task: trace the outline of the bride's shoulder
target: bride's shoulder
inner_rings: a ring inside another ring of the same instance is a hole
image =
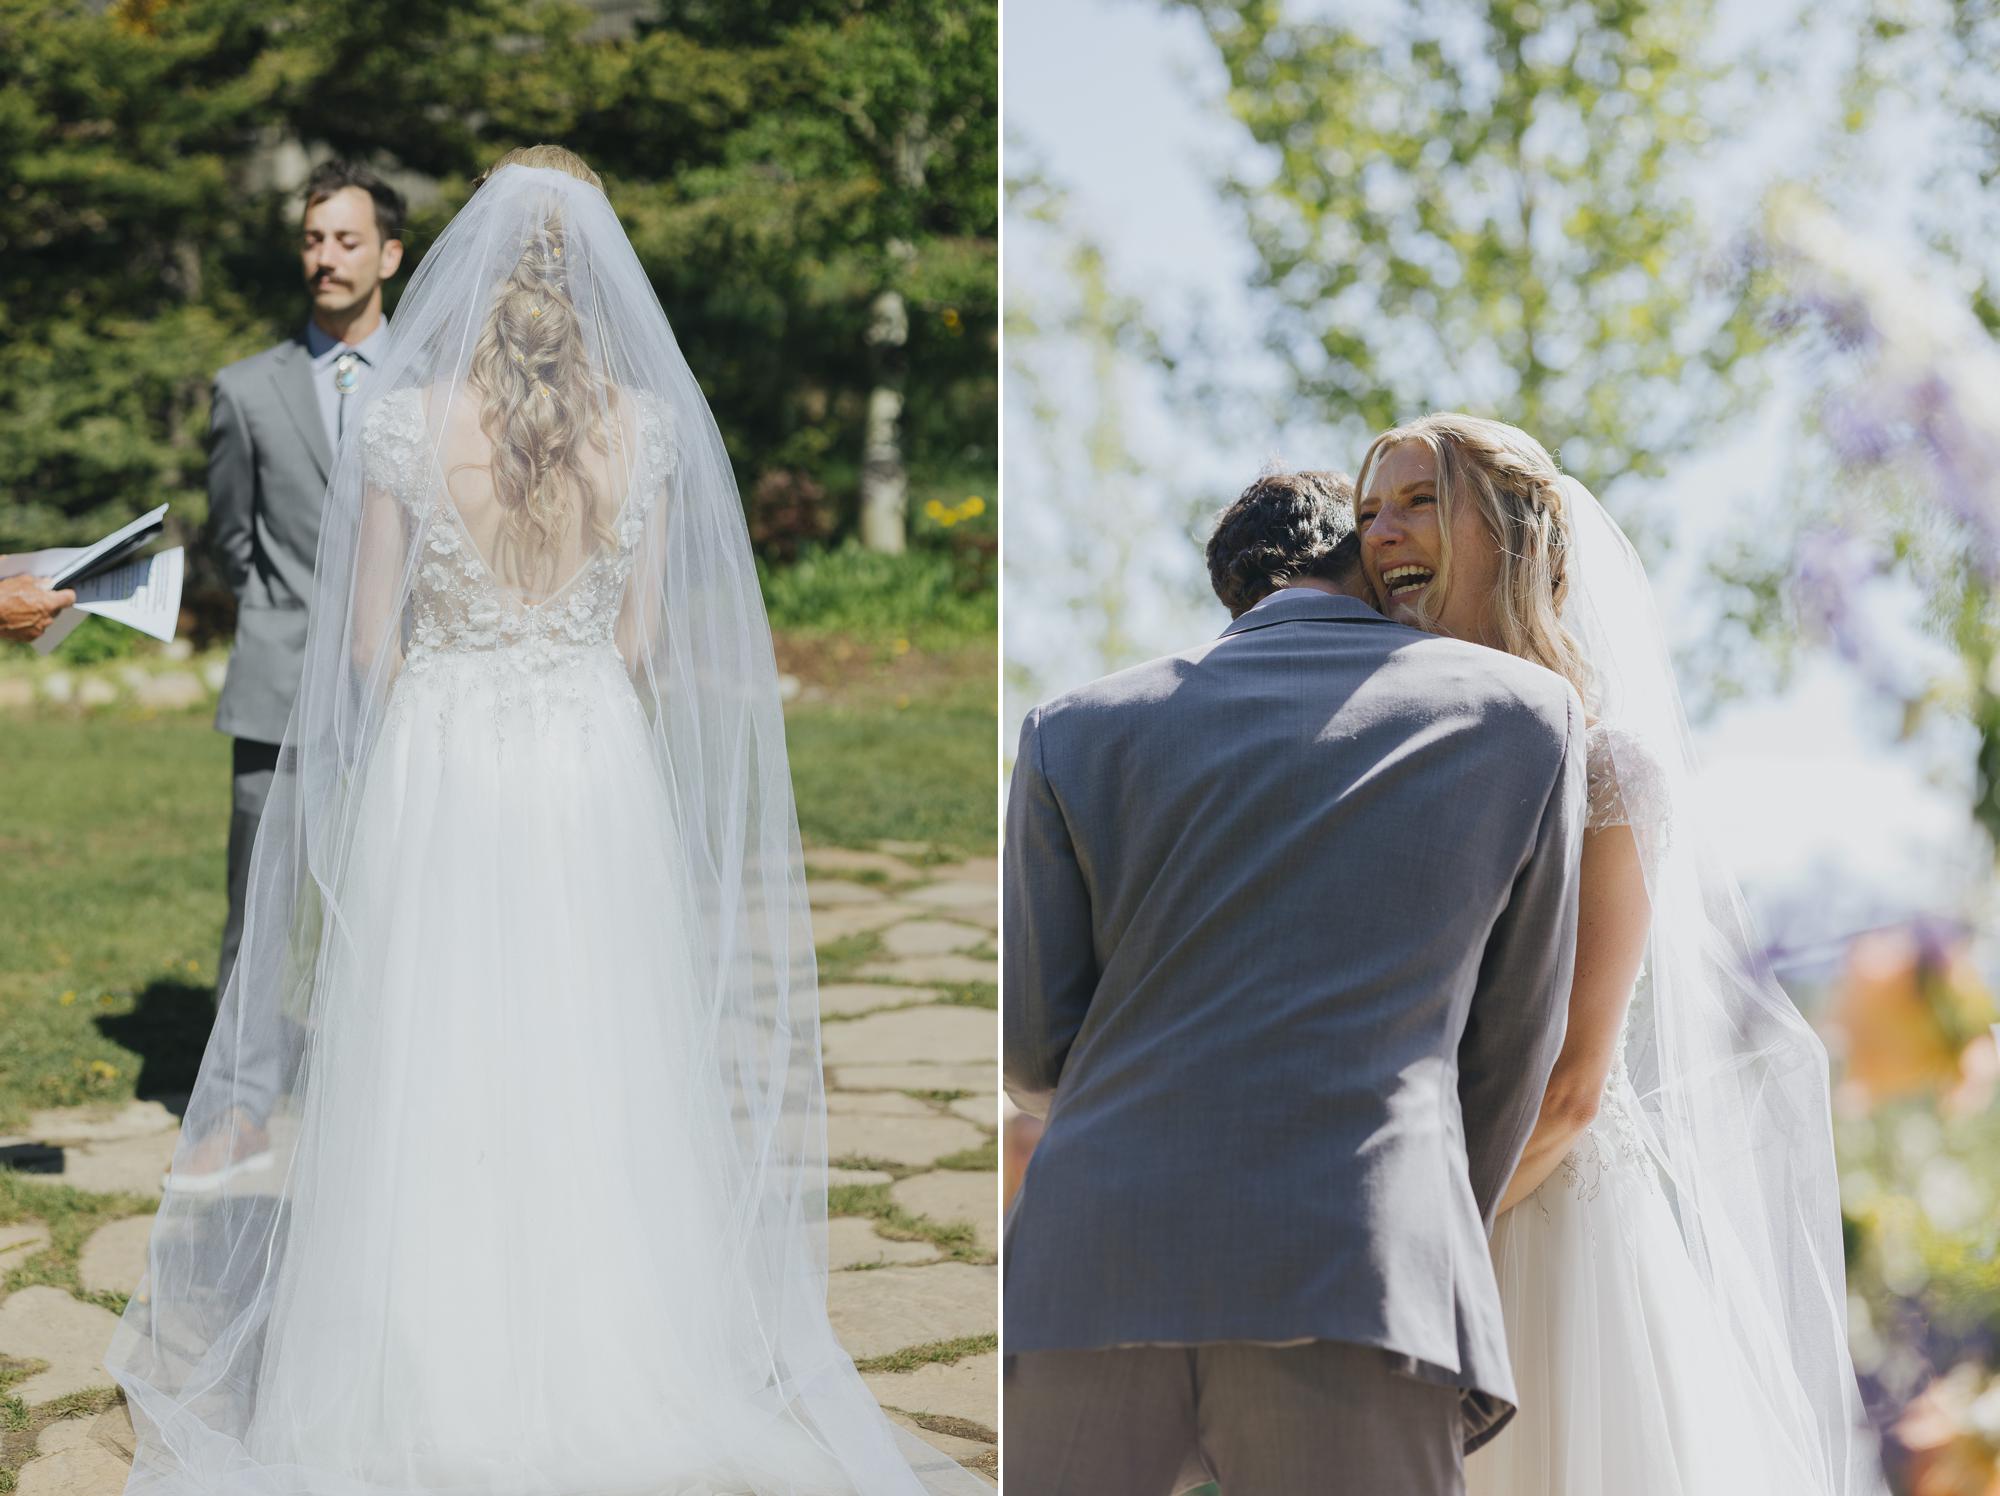
[[[1587,775],[1589,806],[1588,825],[1593,829],[1622,824],[1649,826],[1665,822],[1670,810],[1669,772],[1658,751],[1639,733],[1613,721],[1592,721],[1586,728]]]

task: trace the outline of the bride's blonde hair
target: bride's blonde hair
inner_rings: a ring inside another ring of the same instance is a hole
[[[1489,600],[1492,621],[1502,649],[1562,674],[1588,700],[1589,670],[1578,644],[1559,617],[1567,592],[1572,517],[1562,491],[1560,468],[1545,448],[1525,431],[1500,422],[1459,413],[1431,413],[1380,434],[1369,447],[1356,478],[1355,493],[1364,495],[1378,463],[1395,447],[1414,442],[1430,450],[1436,462],[1439,541],[1438,596],[1445,595],[1451,572],[1451,522],[1456,504],[1473,504],[1497,546],[1500,580]],[[1419,600],[1418,611],[1427,627],[1435,623]]]
[[[472,354],[469,379],[484,393],[479,423],[492,444],[491,482],[504,516],[497,544],[496,569],[512,583],[544,588],[553,583],[566,538],[578,524],[608,546],[617,543],[581,458],[584,442],[606,453],[605,413],[615,406],[611,382],[592,371],[576,306],[568,290],[563,224],[558,216],[544,219],[499,292]],[[560,146],[536,145],[502,154],[475,182],[478,187],[505,165],[561,170],[602,190],[602,181],[580,157]]]

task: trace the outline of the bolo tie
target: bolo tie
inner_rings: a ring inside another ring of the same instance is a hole
[[[344,433],[345,408],[349,397],[358,387],[360,380],[360,370],[363,360],[357,352],[349,351],[343,353],[337,358],[334,368],[334,384],[340,398],[337,409],[337,436]]]

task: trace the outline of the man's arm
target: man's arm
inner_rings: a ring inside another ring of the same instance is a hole
[[[1459,1053],[1459,1092],[1471,1182],[1485,1224],[1491,1229],[1501,1200],[1536,1121],[1547,1080],[1563,1042],[1576,953],[1579,871],[1585,816],[1586,747],[1581,706],[1572,695],[1563,756],[1544,807],[1534,847],[1489,938]]]
[[[1028,1112],[1045,1114],[1070,1048],[1082,1024],[1097,983],[1090,904],[1065,817],[1045,775],[1041,751],[1041,708],[1034,709],[1025,720],[1007,808],[1004,871],[1003,1031],[1005,1076],[1009,1095]]]
[[[251,576],[253,549],[252,521],[255,481],[254,454],[247,425],[233,397],[219,378],[213,385],[207,472],[209,503],[208,535],[218,557],[228,586],[240,601]]]

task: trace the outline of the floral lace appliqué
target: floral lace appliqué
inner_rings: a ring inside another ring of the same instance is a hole
[[[422,558],[411,586],[404,672],[417,677],[480,655],[482,674],[497,670],[544,678],[575,661],[577,650],[612,651],[619,609],[653,510],[678,459],[664,404],[650,397],[640,397],[638,466],[625,509],[616,523],[616,547],[598,553],[556,593],[539,603],[525,603],[502,586],[476,550],[433,477],[431,445],[418,390],[410,387],[383,395],[369,411],[362,437],[369,484],[396,496],[418,530]]]

